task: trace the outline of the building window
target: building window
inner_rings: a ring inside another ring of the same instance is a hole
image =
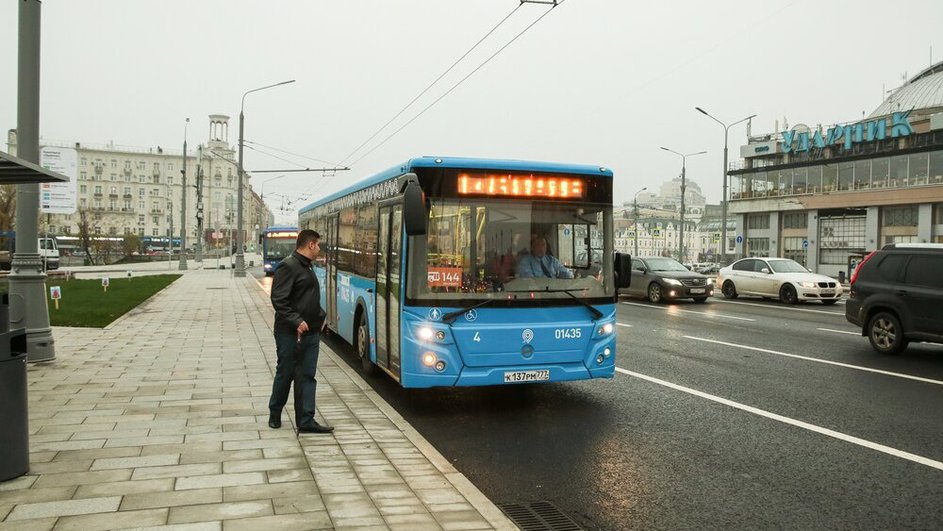
[[[770,245],[769,238],[747,238],[747,244],[746,255],[752,257],[768,257]]]
[[[933,208],[934,213],[933,218],[934,219],[933,223],[937,225],[943,224],[943,203],[936,203]]]
[[[147,182],[146,177],[143,175],[139,175],[139,183],[143,184]]]
[[[82,171],[81,173],[80,171],[80,180],[87,180],[87,173],[86,171]]]
[[[159,236],[159,229],[157,228],[153,228],[152,231],[152,236]]]
[[[140,188],[139,187],[138,192],[139,197],[144,197],[145,195],[145,190],[144,188]]]
[[[791,212],[789,213],[784,213],[782,219],[784,229],[803,229],[808,227],[808,216],[806,212]]]
[[[770,218],[769,214],[764,213],[760,214],[751,214],[747,216],[747,228],[757,230],[770,228]]]
[[[87,185],[83,185],[85,184],[81,185],[80,186],[80,193],[84,194],[87,193]]]
[[[153,184],[160,184],[160,176],[158,175],[154,175],[153,178]]]
[[[142,225],[145,223],[145,215],[143,214],[139,214],[138,219],[138,223]]]
[[[127,170],[131,170],[131,161],[127,160],[125,161],[124,162],[124,169]]]
[[[97,195],[101,195],[102,193],[102,188],[100,185],[96,185],[94,189],[94,193]]]
[[[116,159],[111,159],[111,168],[113,169],[117,169],[118,165],[118,163]]]
[[[87,164],[87,158],[85,157],[81,157],[80,161],[80,165],[82,166],[86,166]]]
[[[110,180],[113,181],[117,181],[117,174],[113,173],[111,173],[110,176]]]
[[[929,182],[932,184],[943,184],[943,150],[931,152],[929,154]]]
[[[146,163],[143,161],[139,161],[137,165],[137,169],[140,170],[145,170],[146,168]]]
[[[885,207],[883,210],[883,226],[888,227],[914,227],[918,225],[918,208],[914,205],[909,206],[893,207]]]
[[[173,171],[174,169],[174,163],[168,161],[167,166],[168,171]]]
[[[847,265],[848,258],[853,255],[858,255],[864,252],[865,248],[866,214],[853,213],[819,216],[819,234],[820,264],[833,265]]]

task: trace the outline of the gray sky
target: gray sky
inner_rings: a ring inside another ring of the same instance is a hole
[[[824,125],[857,120],[880,104],[883,90],[899,86],[903,73],[913,76],[933,60],[943,59],[943,1],[917,0],[892,4],[874,1],[685,1],[652,3],[623,0],[566,0],[455,90],[372,153],[360,157],[454,85],[549,8],[528,3],[392,125],[350,158],[344,159],[518,5],[517,0],[202,1],[46,0],[43,4],[41,135],[46,140],[147,147],[182,147],[185,117],[190,117],[189,146],[208,140],[208,114],[230,114],[230,144],[237,143],[240,98],[247,90],[293,78],[298,82],[246,97],[246,140],[331,163],[353,163],[352,171],[321,179],[321,174],[298,174],[275,180],[264,189],[274,211],[283,205],[272,193],[307,196],[291,205],[292,210],[365,176],[415,156],[438,155],[531,159],[598,164],[614,169],[616,202],[627,201],[644,185],[652,189],[680,173],[681,158],[658,149],[662,145],[684,153],[707,150],[709,154],[689,159],[687,177],[699,183],[712,203],[721,196],[723,128],[694,110],[699,105],[728,123],[754,113],[753,134],[772,132],[776,121]],[[17,1],[0,2],[0,125],[3,131],[16,127]],[[325,163],[282,154],[294,164],[246,149],[247,170],[321,166]],[[731,160],[738,158],[746,127],[738,125],[730,132]],[[274,175],[258,174],[253,180],[256,188]]]

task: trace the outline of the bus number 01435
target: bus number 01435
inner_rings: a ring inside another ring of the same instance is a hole
[[[562,329],[555,329],[554,334],[556,339],[577,339],[581,338],[581,328],[564,328]]]

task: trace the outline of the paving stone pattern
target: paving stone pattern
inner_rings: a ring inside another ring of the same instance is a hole
[[[386,529],[421,530],[516,529],[508,519],[333,353],[322,345],[318,377],[318,418],[337,428],[333,435],[295,435],[290,401],[283,415],[283,429],[267,428],[267,406],[274,367],[273,315],[267,295],[253,278],[233,278],[230,271],[195,269],[105,329],[53,328],[57,360],[28,367],[31,470],[27,475],[0,484],[0,530],[153,529],[219,530]]]

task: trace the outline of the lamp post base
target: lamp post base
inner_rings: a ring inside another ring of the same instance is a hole
[[[241,251],[236,254],[235,260],[234,275],[236,277],[246,277],[244,255]]]

